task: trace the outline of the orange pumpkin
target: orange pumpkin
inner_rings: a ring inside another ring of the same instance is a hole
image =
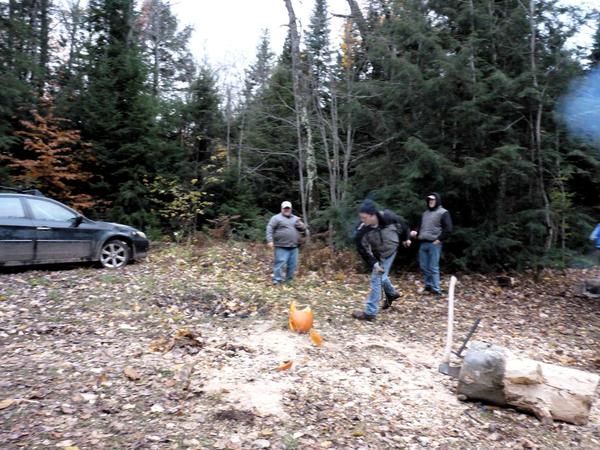
[[[303,333],[308,332],[312,328],[313,322],[313,313],[310,307],[300,310],[297,309],[295,300],[290,303],[289,314],[289,326],[291,330],[299,333]]]

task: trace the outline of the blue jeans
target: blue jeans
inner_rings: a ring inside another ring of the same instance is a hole
[[[382,287],[386,294],[391,295],[395,293],[396,291],[391,282],[388,275],[396,255],[395,253],[379,262],[385,271],[382,273],[373,269],[371,276],[371,290],[366,302],[365,314],[372,315],[376,315],[379,308],[379,302],[381,298],[381,293]]]
[[[420,267],[423,273],[425,282],[425,286],[430,288],[434,293],[440,293],[440,277],[439,264],[442,248],[442,244],[434,244],[431,242],[420,242],[419,259]]]
[[[282,277],[281,272],[283,265],[287,265],[286,272],[286,281],[290,281],[293,280],[294,274],[297,267],[299,251],[297,247],[293,248],[275,247],[275,256],[273,272],[273,276],[272,278],[274,283],[280,283],[284,281]]]

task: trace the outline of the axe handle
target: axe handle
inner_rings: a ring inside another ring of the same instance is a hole
[[[454,295],[455,287],[457,280],[456,276],[452,276],[450,282],[448,297],[448,320],[447,329],[446,344],[445,348],[442,363],[449,363],[451,355],[452,347],[453,333],[454,311]]]

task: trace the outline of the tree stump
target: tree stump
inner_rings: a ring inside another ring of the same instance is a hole
[[[474,400],[480,400],[502,406],[510,405],[523,411],[535,414],[542,421],[558,420],[579,425],[587,424],[591,407],[600,379],[598,375],[571,368],[548,364],[529,359],[516,357],[506,348],[474,341],[466,355],[459,376],[458,393]]]

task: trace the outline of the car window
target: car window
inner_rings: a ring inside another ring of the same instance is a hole
[[[77,216],[71,211],[60,205],[48,201],[32,199],[27,199],[28,203],[32,211],[34,219],[38,220],[61,221],[69,221]]]
[[[13,197],[5,197],[0,199],[0,218],[25,218],[25,214],[22,203],[19,198]]]

